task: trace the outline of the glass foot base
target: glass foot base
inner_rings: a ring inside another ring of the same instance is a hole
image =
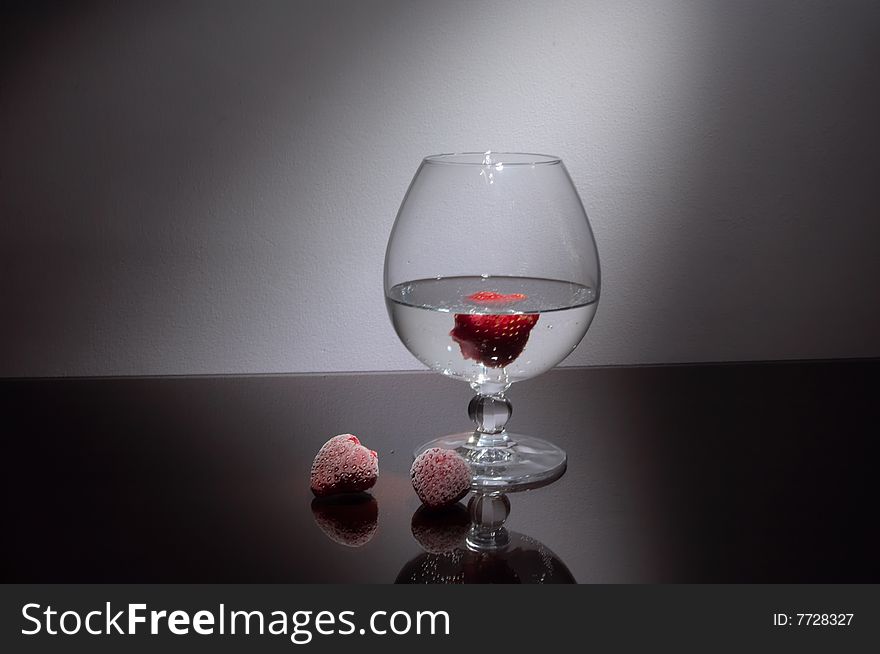
[[[486,462],[485,459],[494,457],[480,457],[478,452],[467,443],[474,433],[470,432],[440,437],[419,446],[414,453],[416,457],[429,448],[454,449],[471,464],[474,475],[471,489],[486,492],[512,492],[532,489],[547,485],[559,479],[566,471],[567,457],[563,450],[549,442],[533,437],[517,434],[509,434],[509,438],[514,444],[508,447],[490,449],[505,453],[499,460]]]

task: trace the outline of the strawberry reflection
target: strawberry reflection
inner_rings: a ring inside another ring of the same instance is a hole
[[[378,524],[378,504],[375,498],[366,493],[356,493],[317,498],[312,501],[311,507],[315,523],[330,540],[348,547],[360,547],[370,541],[375,534]]]
[[[411,524],[412,535],[422,548],[430,554],[445,554],[465,545],[465,541],[471,524],[469,513],[462,504],[458,503],[450,507],[439,509],[432,509],[423,505],[413,514]]]

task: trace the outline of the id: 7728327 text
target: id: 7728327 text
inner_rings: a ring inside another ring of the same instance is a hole
[[[834,627],[841,626],[850,626],[854,617],[854,613],[797,613],[793,614],[779,613],[773,615],[773,626],[830,626]]]

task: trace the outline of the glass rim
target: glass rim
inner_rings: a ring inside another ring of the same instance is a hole
[[[468,152],[442,153],[425,156],[423,160],[426,164],[475,166],[529,166],[562,164],[562,159],[558,156],[537,153],[483,151],[485,152]]]

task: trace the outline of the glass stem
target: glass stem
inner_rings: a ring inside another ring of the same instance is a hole
[[[504,525],[510,511],[510,501],[504,493],[477,493],[471,499],[468,506],[471,519],[471,525],[467,539],[469,549],[477,551],[488,551],[501,549],[507,546],[509,542],[509,535]]]
[[[494,457],[488,457],[493,460],[500,460],[510,455],[505,450],[514,444],[509,437],[505,428],[512,413],[512,407],[510,402],[501,391],[500,393],[486,394],[477,393],[471,400],[468,407],[468,414],[477,427],[466,444],[473,454],[472,460],[478,460],[483,463],[491,462],[487,459],[487,449],[503,448],[501,452],[497,451]]]

